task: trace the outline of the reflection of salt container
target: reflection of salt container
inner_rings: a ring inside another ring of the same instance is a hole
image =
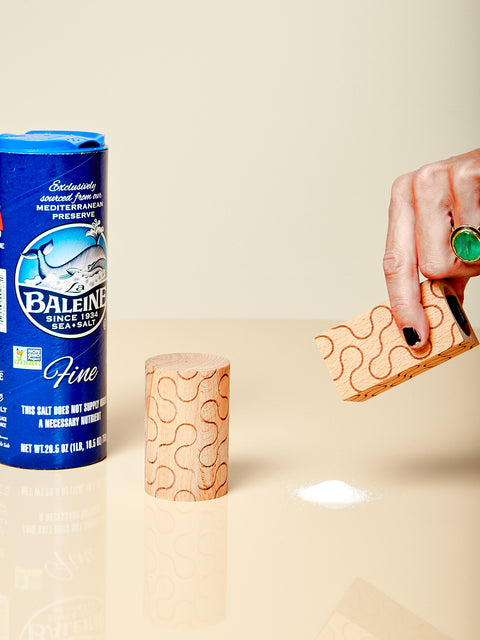
[[[0,466],[0,640],[17,640],[87,638],[91,640],[100,640],[105,637],[105,468],[103,464],[86,469],[40,472]]]
[[[145,615],[152,624],[164,628],[188,628],[192,629],[211,626],[220,622],[225,618],[227,570],[227,497],[195,503],[158,500],[145,496],[145,561],[144,572],[145,588],[144,595]]]
[[[107,152],[103,136],[95,133],[39,131],[20,135],[0,134],[0,369],[0,462],[11,466],[40,469],[53,469],[84,466],[103,459],[106,454],[106,419],[105,322],[106,300],[106,164]]]

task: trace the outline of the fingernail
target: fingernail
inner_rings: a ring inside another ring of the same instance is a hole
[[[409,346],[413,346],[417,343],[420,342],[420,338],[416,330],[412,327],[406,327],[403,329],[403,333],[406,341]]]

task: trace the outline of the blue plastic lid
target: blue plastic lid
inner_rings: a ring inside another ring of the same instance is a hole
[[[36,130],[21,134],[0,134],[0,152],[11,153],[36,153],[41,154],[76,153],[105,150],[106,148],[104,135],[98,133],[78,131],[50,131]]]

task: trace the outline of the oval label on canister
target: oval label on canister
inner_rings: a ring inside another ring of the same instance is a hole
[[[30,321],[41,330],[51,335],[64,338],[77,338],[87,336],[97,328],[104,318],[106,305],[106,243],[101,222],[95,219],[91,224],[80,223],[63,225],[49,230],[36,237],[27,244],[19,257],[15,273],[15,286],[18,301],[23,312]]]

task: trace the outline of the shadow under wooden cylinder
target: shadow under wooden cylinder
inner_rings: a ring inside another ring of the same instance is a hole
[[[164,628],[192,629],[216,625],[224,619],[226,607],[227,561],[227,497],[200,502],[179,502],[158,500],[146,494],[144,516],[144,610],[146,618],[154,625]]]

